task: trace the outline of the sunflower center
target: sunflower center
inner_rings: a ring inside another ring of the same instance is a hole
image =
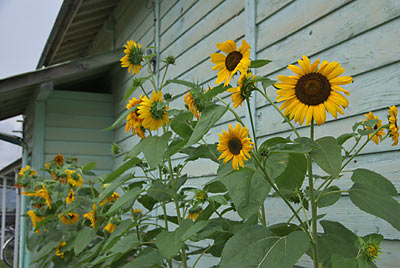
[[[242,145],[241,141],[237,138],[236,137],[229,140],[228,145],[229,150],[232,154],[236,155],[240,154],[241,148],[242,150]]]
[[[164,115],[166,110],[165,107],[164,103],[162,102],[154,101],[156,102],[153,102],[151,107],[150,110],[152,117],[156,120],[162,120],[163,116]]]
[[[140,65],[143,59],[143,54],[144,54],[142,49],[138,47],[133,47],[130,52],[129,55],[129,62],[134,65]]]
[[[318,73],[310,73],[301,77],[298,81],[295,88],[295,92],[296,96],[303,104],[312,105],[317,105],[325,102],[328,98],[330,96],[331,88],[329,81],[326,77]]]
[[[233,71],[239,63],[242,58],[243,57],[241,53],[237,51],[232,51],[234,52],[229,53],[225,60],[225,65],[228,71]]]

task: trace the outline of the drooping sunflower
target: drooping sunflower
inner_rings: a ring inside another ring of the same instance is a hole
[[[110,222],[103,228],[107,231],[107,232],[112,233],[115,229],[117,226],[117,225]]]
[[[116,202],[119,198],[120,197],[118,193],[114,192],[99,204],[100,207],[106,205],[104,204],[109,203]],[[101,194],[100,195],[101,197]]]
[[[43,216],[37,216],[33,210],[30,210],[26,213],[28,214],[30,218],[34,229],[36,229],[37,225],[37,223],[45,219],[45,217]],[[39,230],[35,230],[35,233],[40,233],[40,231]]]
[[[58,214],[58,217],[64,224],[69,225],[77,223],[79,219],[79,214],[72,212],[68,212],[63,215],[62,213]]]
[[[54,158],[53,160],[55,165],[62,166],[64,162],[64,158],[62,154],[57,154]]]
[[[399,141],[399,128],[397,116],[398,113],[397,108],[396,106],[390,106],[389,109],[389,119],[388,117],[389,123],[389,134],[393,141],[392,146],[397,145]]]
[[[193,97],[191,93],[191,91],[188,91],[184,98],[184,100],[188,107],[188,110],[191,111],[194,116],[195,116],[198,121],[201,113],[198,111],[197,106]]]
[[[195,207],[197,208],[192,208],[190,209],[188,214],[186,218],[189,219],[193,220],[191,221],[196,221],[202,211],[202,208],[200,207]]]
[[[61,252],[61,248],[66,245],[66,242],[65,241],[61,241],[56,248],[55,253],[55,255],[61,258],[64,258],[64,252]]]
[[[253,85],[256,83],[254,82],[250,81],[256,77],[257,76],[253,76],[251,72],[247,73],[245,73],[240,76],[238,83],[238,87],[230,88],[226,91],[233,93],[231,96],[232,101],[234,104],[234,108],[238,108],[237,107],[242,105],[243,101],[247,99],[251,96],[251,92],[252,90],[249,85]]]
[[[145,136],[144,129],[142,125],[143,119],[139,118],[138,108],[136,108],[136,109],[127,115],[126,119],[125,132],[130,131],[132,131],[133,136],[134,135],[138,134],[137,135],[143,139],[145,138]],[[127,111],[128,110],[135,106],[140,104],[143,100],[143,96],[141,94],[138,100],[137,98],[133,97],[126,106]]]
[[[224,164],[225,164],[232,159],[232,166],[235,170],[239,170],[239,165],[244,168],[244,159],[245,161],[249,160],[245,157],[251,158],[249,153],[253,148],[254,144],[248,136],[249,135],[249,131],[246,126],[242,128],[241,124],[238,123],[233,130],[231,124],[229,124],[229,133],[223,130],[223,134],[218,133],[219,137],[219,143],[216,149],[222,153],[218,160],[225,158],[224,159]]]
[[[217,48],[223,52],[227,53],[227,56],[220,53],[211,53],[210,58],[212,63],[217,64],[211,70],[218,70],[217,79],[215,83],[218,84],[225,80],[224,86],[228,85],[233,76],[239,71],[242,73],[246,73],[251,63],[250,58],[250,45],[243,39],[241,46],[236,50],[237,44],[232,40],[228,40],[224,42],[216,44]]]
[[[125,49],[124,50],[125,56],[124,56],[120,59],[121,63],[121,67],[128,67],[128,72],[131,72],[131,69],[133,75],[137,74],[143,68],[141,64],[143,60],[144,52],[144,51],[141,47],[141,45],[136,43],[132,40],[128,40],[126,45],[124,45]]]
[[[47,206],[51,209],[51,201],[49,193],[46,187],[44,186],[46,185],[42,185],[42,189],[36,191],[35,195],[38,197],[45,199],[45,202]]]
[[[74,193],[73,189],[70,189],[70,191],[67,196],[66,199],[66,204],[69,204],[75,201],[74,197]]]
[[[170,108],[164,104],[161,90],[157,94],[154,90],[150,99],[145,96],[142,102],[138,108],[139,118],[143,120],[142,124],[144,128],[148,128],[151,130],[156,130],[161,127],[164,123],[168,125],[169,121],[167,110]]]
[[[79,174],[75,172],[77,171],[73,170],[66,169],[65,172],[67,175],[67,182],[73,187],[78,187],[76,188],[82,187],[83,183],[83,180],[80,174]]]
[[[368,126],[365,126],[367,130],[375,129],[373,130],[375,130],[382,126],[382,121],[377,117],[379,116],[373,116],[375,115],[371,112],[367,113],[369,114],[365,114],[365,115],[367,118],[362,121],[364,121],[376,119],[379,119],[378,123],[372,128]],[[382,138],[385,134],[382,128],[371,138],[374,142],[374,143],[378,145],[381,140],[382,142]],[[371,133],[367,136],[371,137],[372,135],[372,133]]]
[[[323,61],[318,68],[320,60],[318,58],[312,65],[307,56],[303,55],[302,60],[298,60],[300,67],[293,65],[286,67],[297,75],[287,76],[279,75],[278,78],[282,83],[275,83],[275,87],[279,88],[276,93],[278,102],[284,101],[280,108],[281,110],[285,109],[284,116],[289,115],[290,119],[293,119],[301,125],[306,118],[306,125],[310,124],[312,117],[319,126],[326,121],[326,110],[337,119],[337,113],[344,114],[342,107],[345,108],[348,106],[348,100],[338,92],[342,92],[348,96],[351,94],[340,86],[354,82],[351,76],[338,76],[344,73],[345,69],[341,67],[338,62],[333,62]]]
[[[96,203],[93,203],[92,207],[92,211],[90,211],[84,214],[83,217],[90,220],[91,224],[90,225],[93,229],[95,226],[95,217]]]

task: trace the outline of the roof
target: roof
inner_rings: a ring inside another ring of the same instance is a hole
[[[117,49],[112,51],[75,60],[52,66],[34,71],[13,76],[0,80],[0,120],[1,120],[24,113],[32,96],[42,83],[53,82],[54,90],[67,90],[112,93],[107,80],[108,74],[114,64],[117,63],[123,54],[122,49]]]
[[[112,13],[120,0],[64,0],[54,25],[48,39],[39,61],[37,68],[51,65],[69,60],[87,56],[90,47],[97,34],[110,17],[112,20]]]

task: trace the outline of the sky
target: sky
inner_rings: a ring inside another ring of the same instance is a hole
[[[0,79],[19,74],[35,70],[41,54],[51,30],[63,0],[0,0]],[[17,146],[0,140],[0,169],[6,166],[21,157],[21,149]],[[20,136],[20,133],[13,132],[12,130],[21,131],[22,127],[22,123],[16,120],[22,120],[22,116],[17,116],[6,120],[0,121],[0,132]]]

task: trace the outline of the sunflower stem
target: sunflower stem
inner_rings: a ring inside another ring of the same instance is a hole
[[[165,86],[164,83],[165,78],[168,70],[169,64],[167,64],[165,70],[164,74],[163,75],[162,81],[160,85],[160,90]]]
[[[283,115],[282,111],[276,105],[265,93],[258,88],[256,86],[257,91],[265,97],[269,102],[279,113],[289,125],[295,133],[298,138],[300,138],[301,137],[297,130],[287,117]]]
[[[244,126],[246,125],[244,123],[243,120],[241,120],[240,116],[234,111],[235,110],[228,105],[230,104],[227,104],[224,100],[217,96],[214,97],[223,103],[223,104],[227,106],[231,113],[235,116],[236,120]]]
[[[314,267],[317,268],[319,267],[318,260],[318,255],[317,234],[317,207],[315,198],[314,193],[314,184],[312,166],[312,160],[310,155],[307,156],[308,168],[309,188],[310,198],[312,210],[312,242],[311,244],[313,253]],[[311,119],[310,133],[310,137],[313,142],[314,140],[314,119]]]

